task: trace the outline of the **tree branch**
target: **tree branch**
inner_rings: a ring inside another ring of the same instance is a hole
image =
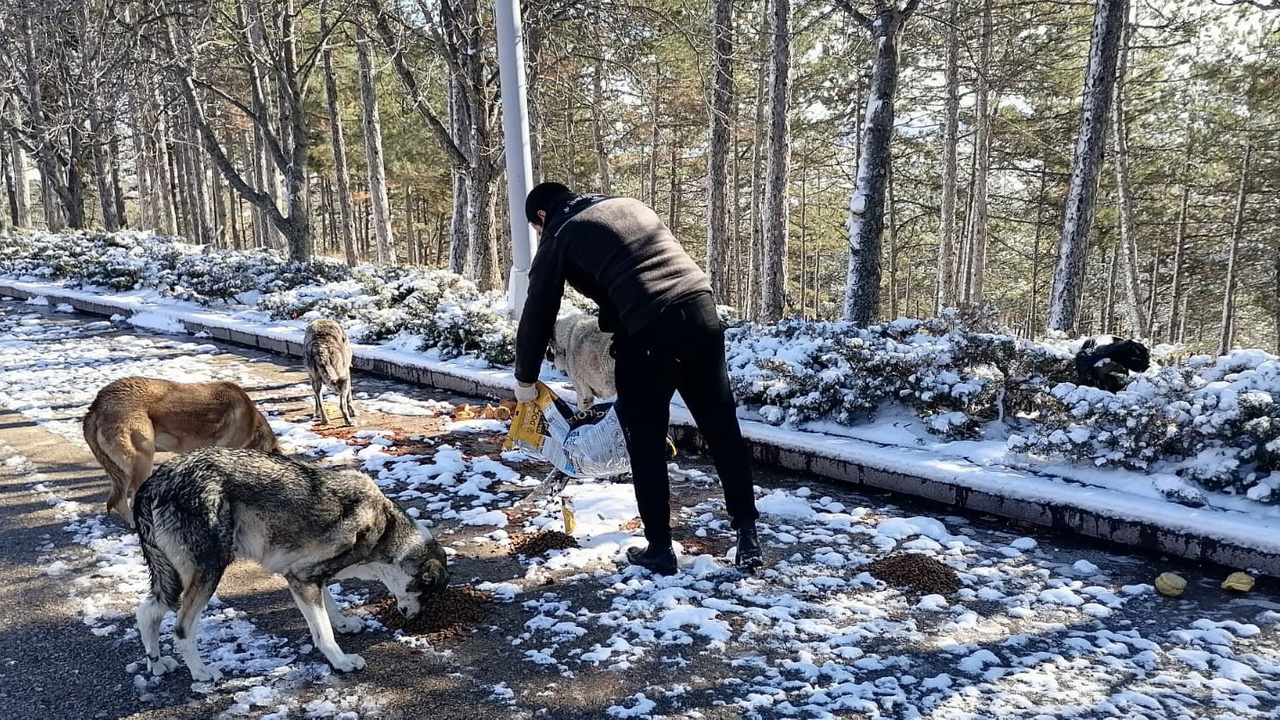
[[[851,4],[850,0],[836,0],[837,5],[853,18],[856,22],[865,28],[870,29],[872,26],[872,20],[865,15]],[[918,6],[918,0],[914,0],[916,3]]]
[[[404,59],[403,52],[386,17],[377,0],[369,0],[374,13],[376,30],[391,59],[394,68],[413,106],[455,166],[465,168],[471,164],[440,119],[431,109],[416,80]]]

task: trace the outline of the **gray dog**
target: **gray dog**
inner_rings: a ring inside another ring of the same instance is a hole
[[[558,319],[547,352],[547,358],[557,367],[566,373],[577,395],[579,411],[590,409],[597,398],[608,398],[616,395],[614,358],[610,354],[612,334],[602,332],[599,328],[597,318],[586,314],[573,314]]]
[[[432,536],[387,498],[367,475],[355,470],[330,470],[259,450],[206,448],[177,457],[161,465],[137,493],[134,511],[143,556],[150,572],[150,592],[135,612],[150,671],[157,676],[178,667],[176,660],[160,654],[159,629],[166,612],[176,609],[175,644],[195,681],[218,680],[222,673],[204,663],[197,650],[197,621],[229,564],[237,557],[256,560],[267,570],[285,575],[295,602],[306,620],[315,645],[335,669],[346,672],[365,667],[360,655],[343,653],[332,633],[361,630],[362,622],[341,615],[326,587],[331,580],[352,577],[381,581],[397,597],[399,610],[408,618],[419,614],[424,596],[444,589],[449,579],[445,553]]]
[[[341,325],[332,320],[322,319],[309,323],[304,340],[303,362],[311,382],[315,398],[316,413],[321,423],[328,424],[327,414],[322,401],[322,389],[327,387],[338,396],[339,406],[345,422],[349,426],[357,414],[353,406],[350,370],[352,362],[352,350],[346,334]]]

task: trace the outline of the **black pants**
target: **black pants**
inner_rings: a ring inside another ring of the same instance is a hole
[[[670,544],[669,480],[666,464],[669,405],[677,389],[687,405],[713,459],[721,481],[733,527],[757,519],[749,455],[736,415],[736,406],[727,375],[723,327],[710,294],[702,293],[668,308],[638,336],[615,335],[612,352],[616,360],[617,413],[626,437],[639,511],[648,543],[661,546]]]

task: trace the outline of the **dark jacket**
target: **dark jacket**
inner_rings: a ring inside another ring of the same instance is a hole
[[[532,383],[538,378],[541,362],[553,333],[565,282],[600,305],[599,324],[601,331],[634,335],[647,328],[665,308],[697,294],[711,292],[709,280],[653,210],[637,199],[605,196],[565,194],[549,212],[540,245],[530,270],[528,294],[517,333],[515,375],[520,382]]]

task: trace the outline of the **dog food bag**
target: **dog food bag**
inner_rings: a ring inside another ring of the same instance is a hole
[[[513,416],[504,449],[518,448],[540,456],[566,475],[577,478],[596,478],[617,476],[630,472],[630,462],[622,429],[612,403],[597,404],[587,411],[578,413],[543,383],[537,382],[538,396],[536,400],[518,406]]]

